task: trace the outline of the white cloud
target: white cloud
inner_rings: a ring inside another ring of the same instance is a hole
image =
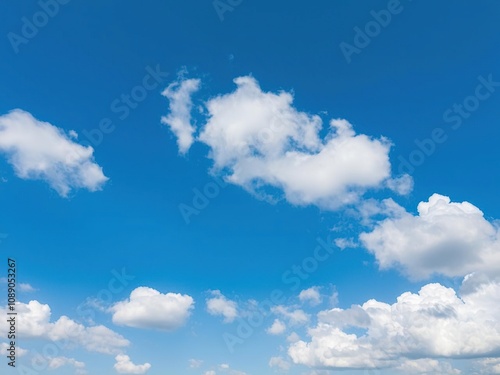
[[[141,365],[137,365],[133,363],[128,355],[120,354],[115,357],[116,362],[114,367],[117,372],[121,374],[145,374],[151,367],[150,363],[145,363]]]
[[[155,329],[170,331],[178,328],[184,325],[190,315],[194,305],[194,301],[192,296],[173,293],[163,294],[154,289],[146,287],[138,287],[131,292],[129,299],[114,304],[109,310],[113,312],[112,319],[115,324],[138,328]]]
[[[85,368],[85,363],[76,360],[72,358],[68,358],[63,356],[58,357],[48,358],[48,368],[52,370],[54,370],[67,365],[72,366],[77,370],[77,374],[84,374],[86,373]]]
[[[191,124],[192,94],[199,90],[200,83],[200,79],[190,79],[184,80],[180,79],[170,84],[162,93],[169,101],[169,115],[162,117],[161,122],[169,126],[171,131],[176,135],[179,151],[183,154],[189,150],[194,140],[193,136],[195,129]]]
[[[286,324],[280,320],[279,319],[275,319],[272,325],[265,331],[268,333],[274,335],[279,335],[285,332],[286,328]]]
[[[497,315],[500,308],[500,281],[475,282],[474,288],[467,287],[468,280],[464,279],[461,298],[457,295],[454,290],[435,283],[426,285],[416,294],[408,292],[401,294],[393,305],[371,300],[360,306],[354,305],[347,310],[336,308],[319,312],[317,325],[308,330],[310,341],[299,340],[289,346],[288,352],[294,363],[313,367],[340,368],[417,367],[434,366],[436,362],[428,361],[400,363],[404,359],[461,358],[487,357],[500,352],[500,320]],[[439,367],[451,374],[458,373],[454,369],[440,362]]]
[[[19,283],[18,285],[18,289],[23,292],[33,292],[37,290],[28,283]]]
[[[293,332],[287,337],[287,341],[291,343],[292,343],[296,342],[300,340],[300,336],[295,332]]]
[[[334,241],[335,244],[339,249],[344,250],[348,248],[354,248],[358,247],[357,243],[351,238],[336,238]]]
[[[238,315],[237,303],[226,298],[219,290],[211,291],[213,297],[206,300],[206,304],[207,310],[209,314],[217,316],[219,315],[224,317],[224,322],[227,323],[233,322]]]
[[[389,179],[386,182],[386,186],[400,195],[406,195],[410,193],[413,189],[414,185],[414,182],[412,177],[406,174],[402,176],[397,178]]]
[[[320,304],[322,302],[322,298],[319,292],[319,288],[317,287],[312,287],[307,289],[303,290],[299,293],[299,298],[301,302],[308,302],[313,306]]]
[[[10,344],[2,342],[1,344],[0,342],[0,354],[2,357],[5,356],[10,355],[9,351],[10,347]],[[16,344],[15,348],[16,356],[18,357],[22,357],[28,353],[28,350],[25,349],[20,347]]]
[[[19,337],[23,339],[30,338],[38,338],[55,341],[62,342],[66,345],[79,345],[89,351],[97,352],[107,354],[117,354],[122,348],[126,347],[131,343],[122,336],[102,325],[87,327],[72,320],[65,316],[61,316],[56,322],[50,322],[51,312],[49,305],[33,300],[27,304],[16,302],[17,320],[17,326]],[[0,320],[0,328],[2,332],[7,332],[7,324],[6,320]],[[0,315],[6,316],[7,308],[0,308]]]
[[[194,359],[190,359],[189,362],[189,368],[195,369],[193,368],[198,368],[203,364],[203,360]]]
[[[33,292],[37,290],[38,289],[36,289],[28,283],[18,283],[17,286],[18,290],[22,292]],[[3,277],[1,277],[0,280],[0,284],[7,284],[8,280],[7,278]]]
[[[204,143],[211,149],[209,155],[214,162],[213,170],[223,175],[227,181],[244,188],[251,193],[270,198],[269,190],[280,189],[290,203],[301,205],[316,205],[329,209],[335,209],[342,205],[356,202],[366,189],[386,186],[402,193],[407,192],[411,186],[411,177],[391,180],[389,156],[390,144],[386,138],[375,139],[363,134],[356,134],[350,123],[342,119],[331,119],[328,135],[322,139],[319,134],[324,124],[319,116],[298,111],[293,105],[293,95],[283,91],[276,93],[262,91],[255,79],[249,76],[235,78],[236,90],[230,93],[212,98],[206,102],[207,122],[199,130],[197,141]],[[188,129],[192,135],[192,127]],[[180,151],[186,151],[184,146]]]
[[[416,360],[406,360],[402,363],[396,368],[403,374],[419,374],[421,375],[426,374],[433,375],[431,374],[448,375],[457,375],[461,374],[461,371],[452,367],[451,363],[435,360],[437,359],[420,359]]]
[[[491,375],[496,374],[500,374],[500,358],[486,358],[477,361],[480,367],[480,374]]]
[[[103,173],[101,167],[93,161],[93,147],[85,147],[76,143],[62,130],[46,122],[42,122],[34,118],[30,113],[17,109],[0,116],[0,152],[6,153],[8,162],[12,165],[17,176],[24,179],[44,180],[63,197],[67,196],[72,189],[84,188],[93,191],[100,190],[102,186],[108,179]]]
[[[228,364],[220,364],[219,366],[219,370],[224,373],[226,373],[230,375],[247,375],[245,372],[231,368]]]
[[[206,375],[216,375],[216,372],[212,370],[208,370],[210,371],[207,371],[203,374]]]
[[[449,197],[435,194],[426,202],[420,202],[418,206],[418,215],[414,215],[403,210],[396,211],[395,215],[388,218],[379,223],[371,233],[361,233],[360,239],[365,247],[375,255],[381,269],[396,267],[400,268],[412,278],[418,279],[426,278],[434,274],[440,274],[448,276],[462,276],[475,271],[498,274],[500,270],[500,233],[497,224],[487,221],[481,211],[476,207],[468,202],[456,203],[451,202]]]
[[[272,357],[269,362],[269,366],[272,368],[277,368],[282,371],[287,371],[290,369],[291,365],[290,363],[286,361],[283,357]]]
[[[335,307],[338,305],[339,301],[339,295],[337,290],[335,288],[332,292],[332,293],[329,298],[329,302],[331,307]]]
[[[271,307],[271,311],[275,314],[283,317],[288,319],[290,325],[303,325],[309,321],[310,316],[301,309],[294,309],[293,307],[289,307],[281,305]]]

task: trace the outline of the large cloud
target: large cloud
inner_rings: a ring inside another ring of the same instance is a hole
[[[0,151],[7,155],[8,162],[12,165],[17,176],[24,179],[36,179],[45,181],[62,196],[67,196],[72,189],[83,188],[93,191],[99,190],[108,178],[102,173],[102,168],[93,161],[93,147],[85,147],[75,142],[60,129],[46,122],[42,122],[34,118],[30,113],[18,109],[0,117]]]
[[[381,268],[399,267],[412,278],[426,278],[436,273],[448,276],[463,276],[472,272],[479,271],[492,274],[499,273],[500,269],[500,246],[498,225],[485,219],[483,213],[476,207],[468,202],[456,203],[451,202],[449,197],[433,194],[427,202],[421,202],[418,206],[418,215],[411,214],[402,209],[393,211],[396,215],[386,219],[378,224],[372,232],[361,234],[360,239],[364,246],[374,254]]]
[[[500,309],[500,282],[488,281],[476,282],[474,275],[464,279],[461,297],[454,290],[435,283],[426,285],[416,294],[408,292],[401,294],[393,305],[374,300],[370,300],[360,306],[355,305],[348,309],[336,308],[319,312],[317,325],[309,329],[309,341],[299,340],[290,345],[288,352],[294,363],[321,368],[368,368],[397,367],[411,369],[439,367],[444,369],[448,367],[434,362],[425,361],[404,363],[405,358],[413,360],[439,358],[482,358],[500,356],[500,320],[498,316]],[[447,373],[457,373],[454,369],[448,368]]]
[[[375,139],[363,134],[356,134],[349,122],[341,119],[331,119],[329,133],[321,139],[322,121],[319,116],[298,111],[293,105],[293,96],[287,92],[272,93],[262,91],[255,79],[247,75],[234,79],[237,88],[234,92],[214,97],[206,102],[207,122],[201,127],[197,140],[209,146],[215,171],[224,175],[227,181],[240,186],[251,192],[266,197],[276,188],[282,190],[287,200],[296,205],[314,204],[326,208],[336,208],[341,205],[355,202],[366,189],[387,186],[398,192],[408,192],[411,186],[408,175],[402,179],[390,179],[389,142],[386,138]],[[179,115],[172,109],[168,117],[170,123],[185,124],[188,117],[184,112]],[[190,142],[184,135],[179,141],[181,152],[185,152]],[[177,83],[180,91],[185,85],[193,87],[194,82]],[[192,133],[193,126],[183,125],[184,133]],[[172,96],[170,106],[176,106],[177,99]]]
[[[169,293],[163,294],[154,289],[146,287],[138,287],[131,292],[129,299],[114,304],[110,309],[113,314],[112,319],[115,324],[138,328],[155,329],[170,331],[182,327],[190,315],[191,311],[194,306],[194,301],[191,296],[174,293]]]
[[[129,345],[129,341],[122,336],[102,325],[88,327],[78,323],[65,316],[61,316],[56,322],[50,322],[51,310],[48,304],[42,304],[35,299],[26,304],[20,302],[16,303],[17,319],[17,327],[20,339],[37,338],[61,342],[65,345],[76,344],[90,351],[108,354],[116,354]],[[0,320],[0,328],[2,332],[8,332],[6,319]],[[7,316],[7,308],[0,308],[0,315]]]

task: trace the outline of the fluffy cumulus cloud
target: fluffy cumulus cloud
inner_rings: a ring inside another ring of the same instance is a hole
[[[373,231],[361,234],[360,239],[363,245],[374,254],[381,268],[385,269],[393,267],[401,268],[406,274],[415,279],[426,278],[434,274],[440,274],[448,276],[462,276],[475,271],[493,274],[500,274],[500,234],[498,225],[485,219],[483,213],[480,209],[468,202],[457,203],[451,202],[450,198],[439,194],[434,194],[425,202],[420,202],[417,209],[419,214],[414,215],[401,208],[393,210],[393,215],[377,224]]]
[[[302,290],[299,294],[299,300],[302,302],[307,302],[312,305],[314,306],[319,304],[322,302],[322,298],[318,287],[312,287],[305,290]]]
[[[169,293],[163,294],[154,289],[146,287],[138,287],[132,291],[129,298],[113,305],[109,310],[113,313],[112,319],[115,324],[138,328],[155,329],[169,331],[176,329],[184,325],[190,315],[194,305],[194,301],[191,296],[174,293]]]
[[[386,138],[376,139],[363,134],[357,134],[349,122],[342,119],[330,120],[328,134],[323,139],[320,135],[323,125],[320,117],[297,110],[293,105],[293,95],[283,91],[276,93],[262,91],[257,81],[251,75],[235,78],[236,90],[230,93],[214,97],[205,102],[207,121],[199,129],[196,140],[207,145],[214,163],[213,170],[223,175],[226,180],[262,197],[276,198],[270,195],[270,191],[282,191],[289,202],[299,205],[312,204],[331,209],[356,201],[366,189],[386,186],[398,192],[408,192],[411,187],[410,177],[391,179],[389,156],[390,144]],[[186,133],[193,134],[193,126],[186,124],[188,117],[185,113],[178,115],[171,109],[169,122],[183,124]],[[193,82],[187,80],[176,84],[180,91],[184,85],[195,87]],[[179,151],[185,152],[192,139],[188,138]],[[170,98],[170,106],[176,105],[176,98]],[[175,134],[180,133],[173,128]]]
[[[408,292],[401,294],[392,305],[371,299],[362,305],[354,305],[348,309],[335,308],[318,313],[318,323],[308,330],[309,339],[296,341],[289,345],[288,353],[294,363],[321,368],[385,368],[390,367],[404,369],[404,373],[412,372],[458,374],[456,370],[444,363],[426,360],[434,358],[486,358],[498,355],[500,351],[500,320],[498,316],[500,309],[500,281],[472,275],[464,279],[460,295],[453,290],[436,283],[424,285],[417,294]]]
[[[120,374],[145,374],[151,367],[150,363],[145,363],[141,365],[137,365],[133,363],[128,355],[120,354],[115,357],[116,362],[114,366],[115,370]]]
[[[280,320],[279,319],[275,319],[273,323],[266,331],[268,333],[272,335],[279,335],[285,332],[286,330],[286,324]]]
[[[72,346],[76,344],[84,348],[89,351],[107,354],[118,354],[122,349],[130,344],[124,337],[104,326],[100,325],[88,327],[78,323],[65,316],[61,316],[57,321],[51,323],[51,310],[48,304],[42,304],[35,299],[26,304],[18,302],[16,305],[19,338],[23,339],[34,338],[38,338],[60,342],[64,345]],[[0,328],[3,332],[7,332],[7,322],[2,320],[0,323]],[[0,314],[6,316],[7,308],[0,308]]]
[[[227,323],[233,322],[238,315],[238,311],[237,302],[228,299],[218,290],[214,290],[216,291],[211,291],[212,297],[206,300],[206,307],[209,314],[217,316],[221,316],[224,318],[224,322]]]
[[[93,191],[99,190],[108,179],[103,173],[102,168],[93,161],[93,147],[85,147],[73,141],[75,133],[67,134],[59,128],[49,123],[40,121],[34,118],[30,113],[17,109],[7,114],[0,116],[0,152],[6,154],[8,162],[12,165],[17,176],[24,179],[42,180],[46,182],[62,196],[67,196],[72,189],[84,188]]]
[[[185,153],[191,146],[194,141],[194,136],[195,128],[191,124],[192,94],[199,90],[200,84],[200,80],[196,79],[187,79],[185,80],[179,79],[168,86],[162,93],[169,101],[169,115],[162,117],[161,122],[169,127],[177,138],[177,142],[180,153]]]

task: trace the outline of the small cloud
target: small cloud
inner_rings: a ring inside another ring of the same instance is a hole
[[[311,288],[304,290],[300,291],[299,298],[301,302],[309,302],[310,305],[314,306],[318,305],[322,302],[322,298],[319,292],[319,287],[311,287]]]
[[[275,314],[283,317],[288,319],[290,325],[301,325],[306,324],[309,320],[310,316],[301,309],[295,309],[281,305],[279,305],[272,308],[271,311]]]
[[[269,366],[272,368],[276,368],[282,371],[287,371],[290,369],[291,365],[290,363],[283,359],[285,358],[282,357],[272,357],[269,362]]]
[[[232,369],[228,364],[221,364],[220,366],[219,364],[219,369],[224,373],[226,373],[230,375],[247,375],[245,372],[237,370]]]
[[[334,289],[329,299],[329,304],[330,302],[331,307],[335,307],[338,305],[339,301],[339,295],[338,291],[334,288]]]
[[[215,316],[219,315],[224,317],[224,323],[229,323],[233,322],[238,315],[237,303],[228,299],[218,290],[215,290],[210,292],[214,297],[206,300],[206,305],[208,313]]]
[[[169,100],[169,107],[170,113],[166,116],[161,117],[161,123],[167,125],[177,138],[177,142],[180,154],[185,154],[189,149],[194,141],[193,135],[196,129],[191,123],[192,95],[199,90],[201,81],[197,79],[182,80],[183,73],[181,72],[177,80],[170,84],[161,94]]]
[[[287,337],[287,341],[291,343],[294,343],[300,340],[300,336],[295,332],[293,332]]]
[[[278,319],[275,319],[272,325],[265,331],[268,333],[274,335],[279,335],[285,332],[286,328],[286,324]]]
[[[202,360],[194,359],[190,359],[189,362],[189,368],[193,369],[195,368],[199,368],[203,363],[203,361]]]
[[[72,366],[77,370],[77,374],[86,374],[85,367],[85,363],[76,360],[72,358],[68,358],[63,356],[59,357],[57,357],[49,358],[48,363],[48,365],[49,369],[54,370],[67,365]]]
[[[114,367],[117,372],[121,374],[144,374],[151,368],[151,364],[145,363],[141,365],[137,365],[133,363],[128,355],[120,354],[115,357],[116,362]]]
[[[407,195],[413,190],[414,184],[413,178],[410,175],[406,174],[396,178],[391,178],[386,181],[386,186],[391,190],[400,195]]]
[[[37,290],[28,283],[21,283],[17,285],[19,286],[18,287],[19,291],[24,292],[35,292]]]
[[[0,355],[3,357],[11,354],[9,352],[10,346],[10,345],[6,343],[0,343]],[[18,346],[16,346],[16,356],[21,357],[27,354],[28,352],[29,351]]]
[[[108,310],[113,312],[112,320],[116,324],[137,328],[154,329],[170,331],[178,328],[185,324],[190,315],[194,305],[194,301],[191,296],[174,293],[169,293],[163,294],[156,290],[148,287],[138,287],[132,291],[129,298],[115,304]]]
[[[334,240],[335,245],[339,248],[339,249],[344,250],[348,248],[357,248],[358,246],[354,240],[355,239],[349,238],[338,238]]]

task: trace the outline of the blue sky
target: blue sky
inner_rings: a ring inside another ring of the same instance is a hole
[[[0,271],[0,344],[2,373],[105,374],[328,374],[500,374],[500,242],[497,176],[500,105],[498,1],[426,3],[414,1],[326,2],[273,2],[238,0],[129,3],[114,1],[90,4],[72,0],[43,0],[31,3],[2,3],[0,82],[0,249],[5,264]],[[16,368],[9,368],[6,351],[7,258],[16,258],[18,311]]]

